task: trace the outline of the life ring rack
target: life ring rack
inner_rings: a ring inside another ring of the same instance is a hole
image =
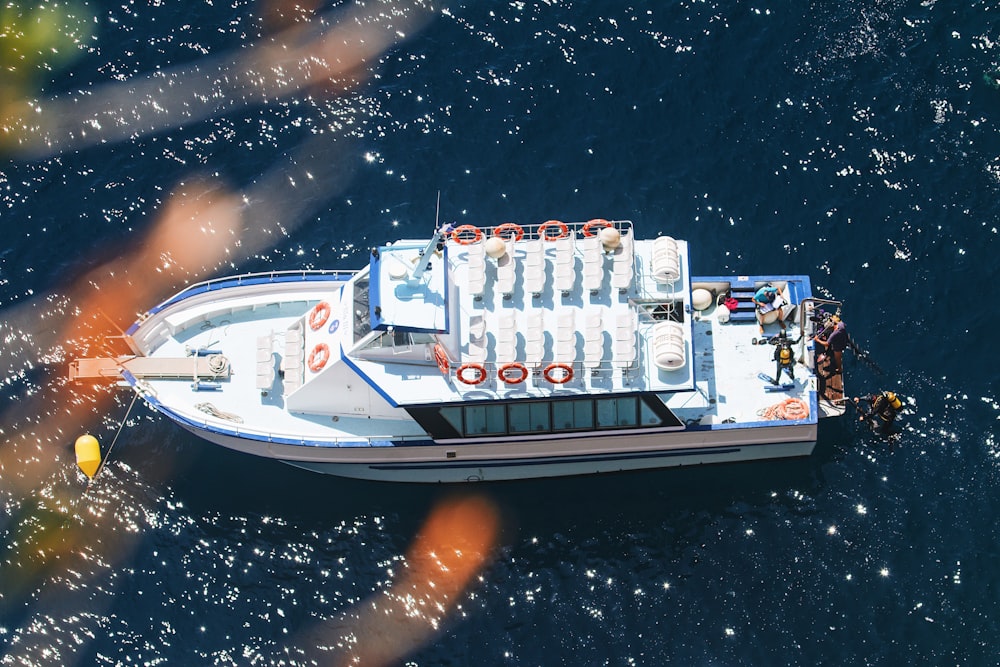
[[[564,222],[557,220],[550,220],[540,225],[537,232],[540,238],[546,241],[555,241],[568,236],[569,234],[568,226]],[[558,235],[553,236],[548,234],[548,230],[552,228],[558,229]]]
[[[613,227],[613,223],[605,219],[591,219],[583,225],[582,232],[585,237],[593,237],[598,233],[591,230],[596,227],[605,228],[609,228]]]
[[[331,313],[331,306],[326,302],[324,301],[317,304],[310,312],[308,320],[310,328],[314,331],[319,330],[327,321]]]
[[[498,378],[507,384],[513,385],[523,383],[527,378],[529,374],[527,367],[523,364],[519,362],[511,362],[500,367],[497,374]],[[520,374],[511,378],[506,374],[510,371],[516,371]]]
[[[512,232],[514,241],[517,242],[522,240],[525,232],[521,226],[511,222],[507,222],[496,227],[493,231],[493,236],[505,240],[509,240],[507,234]]]
[[[474,225],[468,224],[463,224],[453,230],[451,234],[452,240],[461,245],[471,245],[477,243],[482,240],[483,235],[482,230]],[[472,237],[467,236],[468,232],[472,234]]]
[[[324,343],[319,343],[311,351],[307,360],[308,369],[315,373],[322,369],[326,364],[330,357],[330,350],[328,345]]]
[[[548,383],[557,384],[564,384],[570,381],[573,377],[574,373],[571,365],[564,363],[551,363],[543,370],[543,376]],[[560,370],[563,372],[562,377],[554,377],[553,372]]]
[[[450,370],[450,363],[446,351],[441,343],[436,343],[433,349],[434,360],[442,374],[447,375]]]
[[[471,385],[476,385],[480,384],[486,379],[487,373],[485,368],[482,364],[474,362],[470,362],[461,365],[456,372],[457,379],[464,384]],[[473,378],[466,377],[465,372],[470,370],[476,373]]]

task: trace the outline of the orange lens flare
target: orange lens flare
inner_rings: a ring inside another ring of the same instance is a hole
[[[449,499],[434,508],[407,553],[406,570],[389,589],[368,599],[353,610],[348,621],[336,627],[340,639],[334,643],[339,654],[336,665],[393,665],[433,639],[448,615],[456,609],[475,578],[488,563],[497,544],[500,522],[498,510],[492,502],[481,496],[470,495]]]

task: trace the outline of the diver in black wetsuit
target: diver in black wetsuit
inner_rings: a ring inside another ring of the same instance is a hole
[[[859,413],[859,421],[869,421],[873,428],[883,435],[889,436],[894,434],[893,424],[899,412],[902,408],[902,403],[899,397],[893,392],[883,392],[853,399]],[[867,409],[863,404],[867,404]]]
[[[782,371],[786,370],[793,382],[795,381],[794,372],[795,357],[791,346],[801,341],[801,337],[794,341],[788,340],[785,330],[782,330],[777,337],[773,338],[770,342],[776,346],[773,357],[776,363],[776,372],[771,384],[779,386]]]

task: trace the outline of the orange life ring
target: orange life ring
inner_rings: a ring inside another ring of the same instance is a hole
[[[539,237],[546,241],[554,241],[568,236],[568,226],[563,222],[556,220],[550,220],[539,226],[538,231]],[[559,233],[557,236],[552,236],[548,235],[547,230],[552,227],[557,228]]]
[[[309,369],[313,372],[317,372],[323,368],[329,359],[330,355],[330,351],[328,345],[324,343],[321,343],[316,345],[310,353],[307,362]]]
[[[573,369],[571,365],[563,363],[552,363],[545,368],[543,373],[544,379],[553,384],[563,384],[570,381],[573,377]],[[555,370],[560,370],[564,371],[563,377],[559,379],[554,378],[551,373]]]
[[[596,233],[590,230],[595,227],[609,228],[613,226],[613,224],[607,220],[603,219],[592,219],[584,224],[582,231],[585,237],[591,237],[596,235]]]
[[[477,363],[465,363],[457,369],[456,376],[460,382],[469,385],[477,385],[481,383],[485,380],[487,374],[484,365]],[[474,378],[470,379],[465,377],[465,370],[473,370],[476,374]]]
[[[528,376],[528,370],[523,363],[513,362],[501,366],[498,371],[498,378],[507,384],[519,384],[525,381]],[[507,372],[512,370],[519,371],[519,376],[512,378],[507,378]]]
[[[331,311],[330,305],[324,301],[316,305],[309,314],[309,324],[311,329],[315,331],[321,328],[326,322],[330,315]]]
[[[481,230],[476,226],[469,224],[464,224],[452,231],[452,239],[457,243],[461,245],[470,245],[479,242],[482,238],[483,235]],[[466,233],[471,233],[474,235],[471,238],[463,235]]]
[[[450,363],[446,353],[441,343],[436,343],[433,349],[434,358],[441,373],[447,375],[450,369]]]
[[[503,235],[513,231],[515,241],[521,241],[524,235],[523,229],[515,223],[504,223],[496,227],[493,232],[493,236],[501,238],[505,240],[510,240]]]

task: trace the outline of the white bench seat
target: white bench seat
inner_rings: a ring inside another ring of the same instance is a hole
[[[632,311],[618,315],[616,319],[615,337],[613,359],[616,366],[620,368],[627,368],[632,366],[636,360],[636,314]]]
[[[516,323],[514,312],[504,312],[499,315],[496,345],[496,360],[498,364],[504,364],[515,360],[517,336]]]
[[[557,320],[556,342],[555,351],[556,361],[563,363],[575,362],[577,353],[576,346],[576,339],[577,333],[575,325],[575,310],[569,309],[559,313]]]
[[[497,288],[503,296],[508,297],[513,293],[515,284],[516,270],[516,261],[514,253],[514,245],[513,240],[506,241],[506,253],[497,259]]]
[[[582,242],[583,250],[583,288],[592,293],[598,292],[602,288],[605,273],[603,247],[597,235],[589,237],[585,237]]]
[[[468,329],[469,337],[467,360],[471,362],[481,363],[485,361],[487,353],[487,341],[484,316],[478,313],[470,316]]]
[[[599,309],[586,313],[586,325],[584,337],[584,365],[591,369],[597,369],[603,360],[604,352],[604,332],[602,326],[602,313]]]
[[[486,274],[485,251],[485,246],[481,241],[467,246],[467,282],[466,286],[469,293],[474,297],[481,297],[485,290]]]
[[[556,250],[554,288],[565,294],[572,291],[576,280],[575,261],[575,231],[571,231],[568,235],[554,241]]]
[[[622,292],[627,291],[630,287],[633,279],[634,271],[634,249],[632,236],[631,232],[626,232],[621,235],[619,246],[615,250],[613,256],[613,263],[611,283],[613,288]]]
[[[546,264],[544,247],[542,239],[532,239],[524,243],[525,256],[523,263],[523,281],[528,290],[535,296],[540,296],[545,288],[547,276],[545,269]]]
[[[543,311],[539,310],[533,310],[528,313],[527,318],[526,340],[525,351],[525,359],[526,365],[530,368],[536,368],[540,366],[544,358],[544,327]]]

